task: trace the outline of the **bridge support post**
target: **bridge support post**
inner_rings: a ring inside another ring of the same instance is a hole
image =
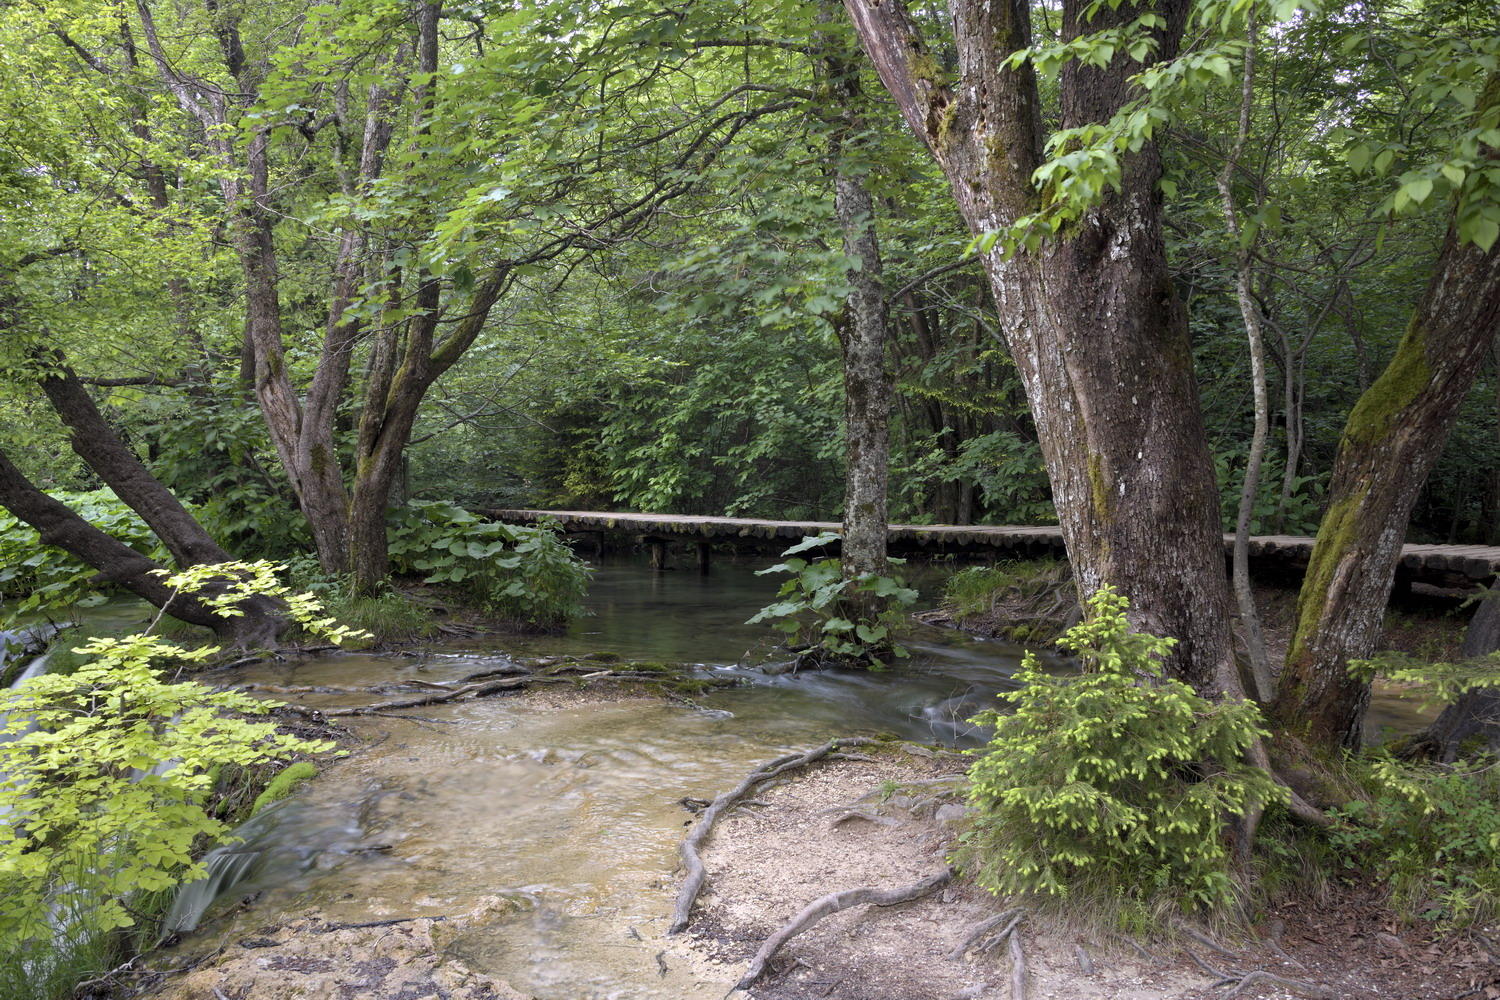
[[[649,554],[650,566],[653,570],[664,570],[668,568],[668,555],[667,542],[659,538],[645,538]]]
[[[706,541],[698,541],[696,544],[697,566],[700,573],[706,574],[710,571],[711,551],[711,544]]]

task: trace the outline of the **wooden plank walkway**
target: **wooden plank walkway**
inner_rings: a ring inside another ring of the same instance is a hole
[[[511,523],[530,523],[544,517],[557,520],[565,531],[575,533],[606,533],[685,541],[785,542],[788,546],[801,537],[840,529],[839,523],[815,521],[781,521],[726,517],[554,510],[494,509],[475,512]],[[1064,554],[1060,528],[1053,526],[911,525],[890,524],[889,537],[892,547],[913,551],[985,553],[1031,556],[1049,553]],[[1398,573],[1405,579],[1447,585],[1487,581],[1500,573],[1500,547],[1405,544]],[[1252,558],[1300,569],[1306,566],[1315,540],[1308,536],[1253,536],[1249,543]],[[1232,545],[1232,535],[1225,535],[1226,553]],[[778,546],[750,545],[772,551]]]

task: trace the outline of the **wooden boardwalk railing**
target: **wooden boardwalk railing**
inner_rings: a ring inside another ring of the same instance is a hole
[[[776,552],[803,537],[841,528],[838,523],[815,521],[781,521],[725,517],[553,510],[493,509],[476,512],[511,523],[532,523],[543,517],[556,520],[566,532],[627,535],[655,541],[731,542],[740,547]],[[911,525],[889,525],[889,542],[896,549],[911,552],[982,554],[1025,556],[1064,553],[1061,531],[1057,526]],[[1487,581],[1500,573],[1500,547],[1405,544],[1397,573],[1401,579],[1453,586]],[[1249,553],[1254,560],[1298,570],[1306,566],[1315,540],[1308,536],[1252,536]],[[1233,536],[1225,535],[1226,553],[1231,545]]]

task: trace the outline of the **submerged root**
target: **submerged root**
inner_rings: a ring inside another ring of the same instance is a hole
[[[792,938],[804,932],[829,915],[860,905],[891,906],[927,896],[951,881],[953,873],[951,869],[947,869],[905,887],[886,889],[866,887],[831,893],[814,900],[762,944],[735,989],[746,990],[763,975],[769,962],[784,944]]]
[[[671,685],[724,686],[733,682],[694,678],[687,681],[686,670],[677,675],[656,664],[623,664],[617,669],[603,668],[596,662],[571,662],[539,661],[534,667],[510,666],[488,670],[465,677],[454,686],[425,680],[404,681],[398,684],[361,688],[322,686],[279,686],[260,684],[243,685],[242,690],[279,694],[319,693],[375,695],[403,688],[421,688],[422,694],[361,705],[320,707],[288,704],[285,709],[312,719],[359,716],[378,716],[394,711],[473,699],[549,684],[586,684],[600,682],[638,682],[662,688],[663,693],[670,693]]]
[[[699,818],[678,849],[687,873],[677,898],[669,934],[679,933],[688,926],[692,909],[706,879],[706,873],[699,852],[718,819],[731,808],[746,798],[755,788],[788,772],[826,758],[839,759],[845,755],[837,753],[840,748],[871,745],[879,741],[869,738],[858,737],[833,740],[805,753],[788,755],[776,759],[755,770],[733,789],[719,796],[699,814]]]

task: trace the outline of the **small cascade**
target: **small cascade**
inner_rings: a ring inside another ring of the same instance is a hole
[[[182,933],[194,930],[211,904],[225,892],[250,880],[260,867],[266,853],[265,849],[238,844],[234,844],[214,849],[203,860],[208,873],[202,879],[180,886],[176,893],[170,910],[164,922],[164,932],[169,933]]]
[[[8,665],[24,657],[31,657],[30,662],[11,677],[8,686],[13,687],[24,681],[44,673],[49,652],[49,643],[68,625],[58,625],[50,623],[7,631],[0,631],[0,678],[4,678],[13,668]]]
[[[10,686],[14,687],[45,672],[50,652],[33,658],[24,669],[18,673]]]
[[[185,933],[196,929],[215,901],[232,893],[265,890],[296,879],[314,868],[335,865],[353,853],[372,850],[363,840],[370,832],[370,811],[382,795],[377,789],[354,803],[327,803],[295,797],[270,805],[231,832],[230,841],[208,852],[202,860],[206,876],[178,887],[163,925],[166,933]]]

